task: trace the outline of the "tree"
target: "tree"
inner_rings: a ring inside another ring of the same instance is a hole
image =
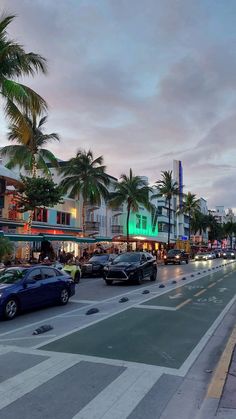
[[[190,192],[188,192],[185,196],[185,197],[181,211],[182,212],[188,215],[189,221],[189,231],[188,238],[190,241],[191,230],[192,226],[191,225],[193,219],[196,218],[197,215],[200,211],[200,204],[199,199],[197,199],[195,194],[193,194]]]
[[[82,229],[84,237],[86,232],[85,214],[86,206],[89,205],[101,205],[101,198],[107,199],[108,195],[108,188],[110,181],[109,177],[106,173],[106,166],[103,165],[103,156],[100,156],[94,159],[93,152],[90,150],[87,152],[83,150],[79,150],[74,158],[72,158],[62,167],[61,172],[63,179],[61,183],[64,192],[69,192],[70,197],[79,199],[80,194],[83,200],[82,209]]]
[[[215,240],[221,240],[224,236],[222,226],[218,223],[217,222],[215,218],[212,214],[209,214],[208,217],[208,224],[209,232],[208,234],[209,240],[211,243]]]
[[[4,258],[9,256],[12,255],[13,251],[13,246],[9,239],[8,239],[4,237],[0,237],[0,261],[1,263],[4,259]]]
[[[171,221],[171,201],[173,197],[179,194],[179,189],[178,185],[176,181],[175,182],[172,175],[172,171],[162,171],[161,173],[162,179],[158,180],[155,184],[157,189],[158,189],[158,193],[154,194],[151,199],[157,198],[164,197],[167,205],[168,205],[168,250],[170,247],[170,243]]]
[[[47,121],[47,116],[41,117],[34,112],[31,112],[31,115],[24,114],[24,129],[21,123],[12,124],[9,126],[8,141],[15,142],[18,144],[3,147],[0,152],[2,156],[7,156],[9,160],[7,167],[11,169],[18,165],[21,169],[23,167],[31,173],[33,177],[36,177],[38,169],[42,170],[45,175],[50,175],[50,171],[48,167],[48,162],[55,166],[59,165],[58,164],[56,157],[48,150],[43,147],[51,141],[55,140],[59,141],[59,137],[57,133],[44,134],[44,125]],[[40,122],[37,122],[38,118]]]
[[[232,248],[233,242],[233,236],[236,232],[236,223],[235,223],[232,221],[228,221],[228,222],[223,224],[222,228],[226,238],[228,238],[229,236],[230,242],[230,248]]]
[[[134,176],[131,168],[129,174],[130,175],[122,174],[120,178],[120,181],[116,183],[115,191],[110,194],[109,200],[109,204],[112,208],[116,208],[126,203],[127,207],[126,229],[127,233],[127,249],[129,245],[129,221],[131,212],[138,212],[140,203],[150,212],[152,208],[149,198],[149,194],[151,190],[146,181],[139,176]]]
[[[24,126],[24,119],[22,115],[22,109],[24,109],[27,113],[29,109],[33,110],[38,113],[46,109],[47,107],[45,100],[34,91],[27,86],[17,81],[19,77],[28,76],[34,76],[37,72],[46,73],[46,60],[41,56],[32,52],[26,53],[22,46],[8,37],[7,30],[9,25],[15,17],[14,15],[9,15],[0,17],[0,91],[1,95],[5,100],[5,112],[12,122],[22,125],[22,130]]]
[[[21,183],[16,197],[17,201],[17,207],[19,212],[34,211],[38,207],[52,207],[59,203],[63,203],[62,196],[63,195],[62,188],[54,183],[52,179],[48,178],[21,176]]]

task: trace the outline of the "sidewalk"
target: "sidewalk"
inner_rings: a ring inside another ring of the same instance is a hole
[[[236,419],[236,326],[235,326],[229,338],[210,383],[206,396],[199,413],[196,419]]]

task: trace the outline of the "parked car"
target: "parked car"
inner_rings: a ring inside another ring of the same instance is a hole
[[[156,259],[150,254],[146,252],[127,252],[119,255],[106,267],[104,269],[104,279],[107,285],[111,285],[115,281],[134,281],[139,285],[143,279],[149,277],[151,281],[156,281],[157,271]]]
[[[235,259],[235,251],[231,250],[225,250],[227,251],[223,252],[223,259]]]
[[[166,265],[169,263],[178,264],[180,265],[182,261],[185,261],[187,265],[189,261],[189,254],[182,250],[176,249],[172,249],[167,252],[167,255],[164,256],[164,264]]]
[[[12,267],[4,269],[0,274],[0,316],[9,319],[13,319],[19,312],[52,304],[59,303],[63,305],[67,304],[70,297],[75,294],[75,284],[71,276],[55,268],[48,266],[37,265],[33,267]]]
[[[104,267],[108,265],[117,255],[112,254],[108,254],[104,253],[106,254],[98,254],[91,257],[86,263],[82,264],[81,269],[82,276],[103,276]]]

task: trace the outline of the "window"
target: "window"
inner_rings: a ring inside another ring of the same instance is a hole
[[[142,218],[142,229],[146,230],[147,228],[147,218],[148,217],[144,216]]]
[[[61,212],[57,211],[57,224],[68,225],[70,225],[70,213]]]
[[[146,256],[143,254],[141,257],[141,263],[145,263],[146,261]]]
[[[136,228],[140,229],[141,227],[141,216],[137,214],[136,215]]]
[[[34,211],[33,217],[33,221],[40,222],[48,222],[48,210],[44,208],[36,208]]]
[[[56,271],[54,269],[50,268],[42,268],[42,271],[44,278],[51,278],[56,277]]]
[[[27,279],[29,280],[33,280],[37,281],[42,280],[42,276],[41,271],[40,269],[34,269],[34,270],[30,272]]]

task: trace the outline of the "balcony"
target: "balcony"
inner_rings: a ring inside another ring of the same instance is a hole
[[[123,212],[123,206],[119,206],[121,207],[112,208],[112,211],[118,213],[122,214]]]
[[[85,221],[85,227],[86,231],[93,231],[91,232],[99,231],[100,223],[101,222]]]
[[[119,225],[113,225],[112,224],[111,229],[112,234],[123,234],[123,226]]]

